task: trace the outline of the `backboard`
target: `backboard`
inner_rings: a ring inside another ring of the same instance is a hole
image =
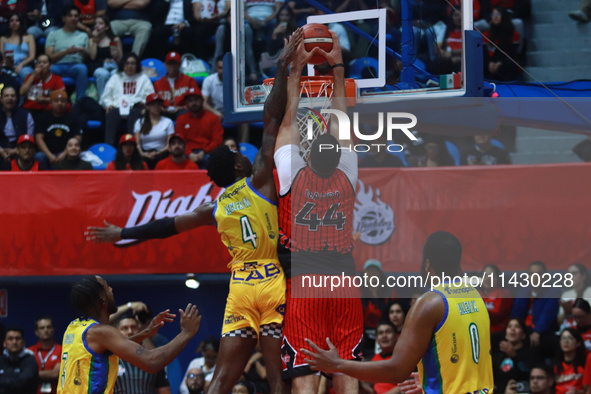
[[[462,0],[462,7],[452,7],[455,1],[439,0],[401,0],[397,2],[389,0],[361,0],[348,2],[366,10],[342,9],[344,3],[336,0],[305,0],[286,2],[268,1],[267,5],[247,0],[234,0],[231,11],[231,52],[224,57],[224,120],[229,123],[261,121],[263,107],[267,93],[262,87],[263,80],[274,76],[274,56],[280,51],[283,31],[309,23],[323,23],[338,34],[343,50],[347,77],[355,80],[357,87],[357,108],[402,100],[453,97],[477,97],[483,94],[482,55],[482,40],[478,32],[473,31],[473,17],[472,2]],[[265,24],[258,21],[276,10],[280,9],[278,16]],[[285,5],[291,5],[296,14],[281,9]],[[307,75],[315,75],[314,67],[308,66]],[[286,29],[277,28],[288,20]]]

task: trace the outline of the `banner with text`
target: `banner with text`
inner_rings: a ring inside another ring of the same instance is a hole
[[[583,164],[477,167],[453,167],[433,169],[360,169],[354,219],[355,245],[354,254],[358,269],[369,258],[379,259],[386,272],[415,272],[419,270],[423,243],[430,233],[440,230],[451,231],[463,244],[463,268],[467,271],[480,270],[485,264],[494,263],[504,270],[526,270],[531,261],[543,259],[551,270],[566,269],[573,261],[588,264],[591,257],[591,229],[587,201],[591,193],[591,166]],[[23,275],[133,274],[144,273],[226,273],[230,258],[214,226],[204,227],[166,239],[142,242],[122,241],[115,244],[94,244],[85,240],[85,227],[103,225],[103,220],[121,226],[133,226],[191,211],[200,204],[213,201],[221,192],[202,171],[148,171],[144,172],[48,172],[22,174],[10,173],[0,174],[4,192],[0,197],[0,215],[3,224],[0,228],[0,276]]]

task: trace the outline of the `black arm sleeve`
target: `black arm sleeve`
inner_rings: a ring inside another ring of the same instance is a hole
[[[142,240],[167,238],[178,234],[175,224],[175,218],[165,218],[153,221],[141,226],[128,228],[123,228],[121,232],[121,239],[138,239]]]

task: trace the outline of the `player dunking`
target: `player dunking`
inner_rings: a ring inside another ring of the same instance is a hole
[[[252,166],[246,157],[223,146],[212,151],[208,164],[208,175],[216,184],[226,189],[216,202],[202,205],[193,212],[172,218],[158,220],[142,226],[123,229],[109,224],[106,228],[89,227],[87,239],[99,242],[113,242],[122,238],[135,239],[163,238],[201,226],[217,224],[217,228],[232,257],[231,267],[232,275],[222,330],[222,337],[214,376],[209,391],[213,393],[229,393],[242,374],[255,346],[259,341],[263,353],[269,382],[273,393],[282,393],[280,350],[282,325],[285,303],[285,283],[284,274],[277,259],[278,220],[277,215],[277,197],[273,176],[273,152],[278,131],[283,119],[287,101],[287,67],[296,56],[308,59],[315,53],[302,53],[302,32],[299,28],[293,34],[280,55],[275,82],[263,109],[264,123],[262,146]]]
[[[490,354],[490,319],[485,305],[477,290],[469,286],[446,283],[420,296],[407,315],[403,329],[391,358],[383,361],[356,363],[341,359],[334,346],[327,337],[326,341],[330,350],[320,349],[315,343],[309,342],[314,351],[303,350],[312,368],[328,372],[341,372],[365,381],[374,382],[399,383],[406,379],[418,363],[420,384],[426,394],[469,393],[487,394],[493,391],[493,381],[492,362]],[[421,270],[423,276],[461,275],[460,263],[462,251],[461,243],[456,237],[447,232],[440,231],[430,235],[423,248],[423,259]]]
[[[357,155],[351,151],[338,149],[338,123],[335,118],[331,121],[330,134],[322,135],[313,141],[308,163],[300,157],[299,134],[295,120],[297,104],[290,101],[300,96],[300,78],[303,64],[292,66],[288,83],[289,107],[280,129],[276,145],[275,159],[280,186],[280,226],[283,234],[279,252],[280,260],[287,266],[291,265],[292,278],[288,280],[286,314],[284,324],[284,341],[282,347],[282,357],[284,364],[284,378],[292,378],[292,393],[317,393],[320,376],[309,368],[299,348],[306,347],[305,338],[323,339],[327,337],[335,338],[340,356],[347,359],[358,359],[363,329],[362,308],[357,289],[342,288],[331,294],[330,289],[306,289],[301,286],[302,275],[320,276],[334,274],[356,275],[351,251],[353,247],[352,225],[357,175]],[[330,53],[318,50],[326,58],[334,73],[334,89],[333,108],[346,111],[344,71],[341,50],[337,35],[332,32],[333,48]],[[358,380],[342,374],[334,374],[333,383],[336,393],[354,393],[358,391]],[[325,146],[332,145],[332,149],[319,150],[320,145]]]

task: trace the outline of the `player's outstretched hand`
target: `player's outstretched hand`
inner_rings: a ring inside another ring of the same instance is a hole
[[[95,227],[89,226],[84,234],[87,241],[91,241],[95,243],[116,242],[121,240],[121,228],[109,223],[105,219],[104,221],[105,227]]]
[[[305,339],[307,343],[315,352],[304,349],[300,349],[306,356],[311,357],[304,360],[309,365],[311,369],[322,371],[328,373],[338,372],[338,366],[340,358],[337,350],[328,337],[326,340],[329,350],[325,350],[321,348],[309,339]]]
[[[289,38],[284,40],[284,47],[282,51],[278,62],[283,64],[286,66],[290,64],[293,60],[297,53],[296,49],[297,49],[301,42],[303,42],[303,31],[300,27],[293,32]]]
[[[399,383],[397,387],[400,388],[401,392],[405,394],[422,394],[423,392],[421,384],[419,380],[419,376],[418,372],[413,372],[408,380],[403,382]]]
[[[186,332],[192,338],[198,331],[202,317],[199,314],[199,312],[196,306],[189,303],[184,312],[181,308],[179,311],[181,317],[180,322],[181,330]]]
[[[332,37],[333,42],[333,46],[331,51],[327,53],[327,52],[319,48],[319,53],[326,58],[330,66],[337,64],[342,64],[343,62],[342,52],[338,36],[333,30],[329,30]]]
[[[304,41],[303,43],[303,39],[298,46],[296,50],[296,55],[293,60],[291,64],[292,69],[300,74],[303,69],[309,62],[312,57],[320,53],[318,47],[314,47],[312,51],[308,52],[305,48]]]
[[[150,337],[156,334],[161,327],[164,326],[165,322],[172,322],[176,315],[172,313],[171,314],[169,309],[161,312],[156,316],[152,320],[149,325],[146,329],[146,337]]]

